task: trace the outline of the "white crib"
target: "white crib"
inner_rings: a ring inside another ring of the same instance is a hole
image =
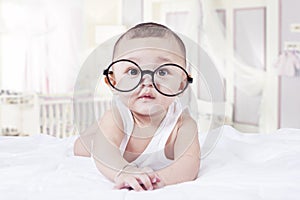
[[[64,96],[40,96],[38,100],[39,110],[39,120],[40,132],[44,134],[52,135],[58,137],[66,137],[71,135],[78,134],[76,130],[83,130],[89,126],[96,119],[102,116],[105,110],[109,107],[111,102],[109,98],[85,96],[76,99],[76,102],[73,101],[73,97],[68,95]]]
[[[24,95],[6,96],[2,96],[0,106],[0,124],[2,135],[30,135],[38,133],[46,134],[58,137],[66,137],[72,135],[78,134],[76,130],[82,130],[92,123],[94,119],[102,116],[104,112],[110,105],[110,98],[105,97],[93,97],[90,95],[83,95],[79,98],[76,98],[76,102],[74,103],[72,94],[58,95],[40,95],[32,94],[28,95]],[[77,123],[74,123],[75,118]]]

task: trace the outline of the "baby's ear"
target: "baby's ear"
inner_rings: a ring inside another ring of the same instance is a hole
[[[105,83],[109,86],[112,86],[109,84],[112,84],[114,86],[116,83],[113,75],[111,74],[107,75],[109,76],[109,81],[107,77],[104,78]]]
[[[186,77],[185,79],[181,81],[179,88],[179,90],[183,90],[186,85]]]
[[[106,78],[105,76],[104,81],[109,87],[110,85],[108,81],[107,76]]]

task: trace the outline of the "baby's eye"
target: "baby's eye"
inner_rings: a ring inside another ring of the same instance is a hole
[[[168,70],[164,69],[159,69],[161,70],[157,70],[159,71],[157,72],[159,76],[165,76],[169,74]]]
[[[129,69],[127,73],[130,75],[137,75],[139,73],[138,69],[132,68],[130,69]]]

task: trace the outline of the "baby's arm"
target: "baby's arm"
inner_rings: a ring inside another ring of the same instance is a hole
[[[121,119],[118,111],[106,113],[100,122],[101,130],[95,135],[93,147],[93,156],[96,165],[99,171],[108,178],[115,183],[115,188],[118,189],[127,188],[131,188],[137,191],[140,191],[145,189],[148,190],[153,188],[152,184],[153,180],[157,179],[155,173],[149,175],[139,168],[133,166],[124,159],[119,149],[120,144],[124,136],[123,129],[122,119]]]
[[[179,127],[176,140],[174,144],[174,163],[167,167],[157,171],[156,172],[162,181],[161,180],[161,184],[168,185],[194,180],[197,176],[199,171],[200,163],[200,146],[198,140],[198,131],[196,123],[188,114],[184,114],[182,123],[181,127]],[[164,186],[162,185],[157,187]]]
[[[96,165],[96,166],[101,173],[116,184],[115,188],[119,189],[124,188],[131,188],[137,191],[144,190],[142,184],[146,190],[153,188],[152,181],[159,178],[152,174],[148,175],[142,171],[144,170],[136,167],[132,167],[122,156],[120,152],[119,147],[124,135],[123,131],[123,127],[122,120],[119,115],[117,111],[108,110],[101,119],[99,123],[98,122],[93,125],[87,129],[75,143],[74,150],[75,155],[90,156],[92,151],[92,156]]]
[[[75,156],[82,156],[89,157],[91,156],[90,151],[91,149],[90,142],[93,140],[94,134],[93,132],[91,135],[84,137],[85,136],[81,136],[75,140],[73,151]]]
[[[81,133],[79,138],[77,138],[74,144],[74,155],[79,156],[85,156],[90,157],[91,155],[92,148],[92,144],[95,140],[96,134],[98,133],[102,135],[106,134],[104,139],[110,141],[112,145],[119,145],[123,137],[123,133],[119,131],[122,129],[122,122],[119,116],[118,112],[114,111],[114,115],[112,110],[107,110],[101,118],[100,121],[97,121],[86,129],[86,130]],[[107,131],[102,131],[102,130],[106,130]]]

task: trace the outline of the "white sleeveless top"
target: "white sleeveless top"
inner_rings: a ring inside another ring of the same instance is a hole
[[[165,146],[169,137],[171,134],[182,112],[182,106],[178,98],[175,98],[175,100],[169,107],[167,113],[165,117],[156,131],[153,137],[145,149],[144,152],[139,155],[132,163],[136,164],[139,167],[149,167],[154,170],[158,170],[163,168],[171,164],[173,160],[168,159],[165,154]],[[125,134],[119,148],[121,152],[122,156],[123,156],[127,145],[134,128],[134,122],[132,114],[128,107],[123,104],[118,98],[114,98],[114,102],[118,109],[122,119]]]

